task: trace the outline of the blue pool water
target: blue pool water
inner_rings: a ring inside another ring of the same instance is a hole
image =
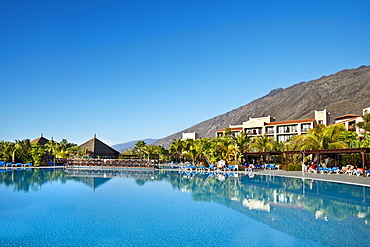
[[[266,176],[201,174],[189,174],[176,172],[150,171],[102,171],[40,170],[26,171],[4,171],[0,173],[0,246],[367,246],[370,239],[370,189],[366,187],[354,186],[317,181]]]

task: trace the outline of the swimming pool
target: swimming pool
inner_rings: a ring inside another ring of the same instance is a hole
[[[98,170],[68,170],[36,169],[25,171],[4,171],[0,173],[0,246],[367,246],[370,238],[370,188],[319,181],[247,174],[200,174],[158,171]]]

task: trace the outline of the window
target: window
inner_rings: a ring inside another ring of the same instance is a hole
[[[266,133],[269,134],[274,134],[274,127],[267,127],[266,129]]]
[[[278,126],[278,133],[285,133],[285,126]]]
[[[278,142],[284,142],[288,140],[294,136],[295,135],[280,135],[282,136],[278,136],[277,139]]]
[[[301,127],[301,132],[306,132],[311,128],[311,124],[302,124]]]

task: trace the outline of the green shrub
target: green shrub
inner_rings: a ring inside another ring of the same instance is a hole
[[[289,170],[290,171],[301,171],[302,169],[301,164],[288,164]]]

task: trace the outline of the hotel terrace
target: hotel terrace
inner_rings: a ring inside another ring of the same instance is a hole
[[[230,125],[229,127],[231,134],[237,136],[240,132],[244,132],[253,137],[256,136],[260,136],[265,134],[270,137],[273,137],[275,141],[283,142],[291,138],[296,135],[306,134],[308,130],[313,128],[319,124],[330,125],[330,113],[325,109],[321,111],[314,110],[314,118],[294,120],[276,121],[270,115],[266,117],[252,118],[240,125]],[[334,119],[334,124],[343,123],[348,131],[356,131],[359,135],[363,134],[364,130],[356,126],[357,123],[363,121],[361,116],[352,114],[348,114]],[[222,136],[227,128],[216,131],[216,136]],[[363,109],[363,115],[366,111],[370,112],[370,107]]]

